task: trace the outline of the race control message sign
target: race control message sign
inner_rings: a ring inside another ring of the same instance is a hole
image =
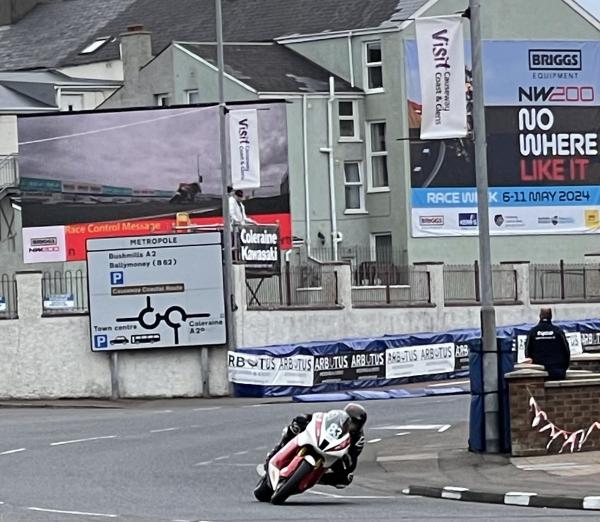
[[[221,233],[214,232],[197,234],[161,235],[98,239],[92,239],[87,241],[87,255],[89,286],[91,342],[94,351],[216,345],[226,344],[226,335],[224,302]]]
[[[497,235],[583,234],[600,232],[600,41],[490,41],[483,42],[484,91],[487,133],[490,222],[490,234]],[[406,42],[409,128],[411,140],[412,237],[461,236],[477,235],[479,222],[474,164],[475,159],[472,139],[419,140],[423,109],[415,42]],[[472,86],[469,56],[467,60],[465,99],[469,123],[472,131]]]

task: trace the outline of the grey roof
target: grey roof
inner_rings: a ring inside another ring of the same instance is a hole
[[[136,0],[64,0],[58,2],[44,3],[37,6],[16,24],[3,28],[0,32],[0,70],[13,70],[55,67],[64,62],[67,55],[73,52],[78,53],[89,42],[90,35],[94,35],[107,21],[118,18],[119,13]]]
[[[295,52],[277,43],[269,44],[226,44],[224,50],[225,68],[226,72],[259,92],[328,92],[329,77],[333,75],[325,69]],[[181,43],[180,45],[189,51],[216,66],[217,61],[215,44],[199,44]],[[337,92],[361,92],[344,80],[334,75],[334,84]]]
[[[266,42],[282,36],[378,27],[400,22],[410,16],[428,0],[223,0],[224,39],[230,42]],[[115,37],[125,31],[128,25],[141,24],[152,33],[153,54],[157,55],[173,41],[214,42],[216,38],[214,0],[133,0],[122,12],[110,19],[94,33],[88,33],[87,44],[101,37],[111,36]],[[119,58],[118,40],[105,45],[96,52],[89,55],[79,55],[80,45],[61,61],[62,65],[94,62]]]
[[[120,86],[122,82],[73,78],[57,71],[45,70],[38,71],[26,71],[0,72],[0,111],[7,111],[18,112],[32,110],[58,110],[56,103],[56,92],[55,87],[59,86],[64,88],[72,86],[77,88],[86,87],[112,86],[116,87]]]

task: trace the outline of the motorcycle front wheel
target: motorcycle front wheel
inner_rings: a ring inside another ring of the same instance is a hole
[[[256,499],[261,502],[270,502],[273,491],[269,484],[268,478],[265,476],[260,479],[258,483],[253,492]]]
[[[282,504],[286,501],[288,497],[298,492],[297,490],[300,483],[307,475],[313,471],[313,466],[305,460],[303,460],[300,465],[292,475],[276,489],[271,498],[271,504]]]

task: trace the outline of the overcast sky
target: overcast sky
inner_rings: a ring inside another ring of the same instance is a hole
[[[595,15],[599,20],[600,18],[600,0],[577,0],[580,5],[581,5],[591,13]]]
[[[19,118],[20,173],[22,177],[28,177],[81,182],[130,188],[175,191],[179,183],[196,181],[198,156],[200,160],[200,173],[203,177],[203,192],[210,194],[221,194],[218,116],[218,108],[214,107],[105,112]],[[284,103],[258,106],[261,171],[261,184],[279,195],[279,186],[288,169],[286,113]]]

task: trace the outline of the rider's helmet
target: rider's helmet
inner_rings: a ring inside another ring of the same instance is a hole
[[[363,427],[366,422],[367,418],[367,413],[364,407],[356,403],[350,403],[345,406],[344,410],[350,418],[351,423],[350,426],[350,432],[359,432]]]

